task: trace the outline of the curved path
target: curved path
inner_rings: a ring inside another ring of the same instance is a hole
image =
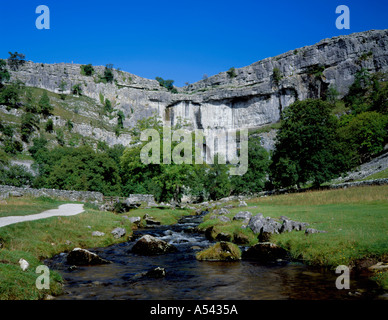
[[[21,222],[30,221],[47,218],[55,216],[71,216],[79,214],[84,212],[83,204],[62,204],[57,209],[53,209],[42,212],[38,214],[29,215],[23,216],[9,216],[0,218],[0,228],[8,225],[17,223]]]

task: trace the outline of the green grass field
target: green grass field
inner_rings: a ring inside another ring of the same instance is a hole
[[[57,208],[58,206],[67,202],[56,200],[47,197],[31,198],[27,198],[22,197],[18,198],[9,198],[2,201],[6,201],[0,205],[0,217],[13,216],[21,216],[25,215],[36,214],[48,210]]]
[[[307,264],[334,268],[340,264],[352,266],[365,259],[371,258],[381,261],[387,261],[388,257],[388,186],[370,186],[354,188],[311,192],[256,198],[247,201],[248,207],[230,209],[230,219],[239,211],[249,211],[254,214],[261,213],[272,218],[278,218],[283,215],[293,220],[309,223],[311,228],[328,231],[326,233],[314,234],[306,236],[303,232],[293,232],[273,235],[271,241],[288,250],[293,258],[302,260]],[[206,219],[199,227],[205,229],[213,224],[220,231],[232,234],[241,227],[241,222],[222,223],[217,219]],[[386,272],[379,276],[380,284],[388,290],[388,273]],[[250,240],[250,244],[257,242],[256,236],[249,230],[244,230]]]

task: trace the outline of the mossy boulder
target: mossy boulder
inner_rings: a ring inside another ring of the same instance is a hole
[[[238,246],[230,242],[221,241],[216,243],[215,245],[197,253],[196,256],[197,260],[216,261],[236,261],[241,259],[241,251]]]

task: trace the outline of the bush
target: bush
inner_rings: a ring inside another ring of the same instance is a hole
[[[34,179],[33,175],[26,170],[24,166],[15,165],[8,168],[7,168],[0,166],[0,184],[16,186],[16,187],[31,186],[33,183]]]
[[[235,71],[235,69],[236,68],[232,67],[226,72],[230,78],[234,78],[238,76],[237,75]]]
[[[82,95],[82,89],[81,84],[77,83],[79,84],[74,85],[72,88],[72,94],[80,96]]]
[[[83,65],[79,68],[81,68],[81,74],[87,76],[92,76],[94,73],[95,72],[93,66],[90,64],[86,65]]]
[[[274,69],[273,67],[273,72],[272,77],[273,81],[277,86],[282,78],[281,72],[279,68],[275,67]]]
[[[52,110],[53,112],[54,108],[50,103],[50,100],[46,91],[42,95],[40,100],[38,104],[40,109],[41,114],[45,117],[52,115]]]

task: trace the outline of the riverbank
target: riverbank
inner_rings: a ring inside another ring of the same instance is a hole
[[[242,228],[243,221],[232,220],[239,211],[250,211],[253,216],[261,213],[274,219],[285,216],[293,220],[309,223],[309,227],[327,232],[307,235],[302,231],[274,234],[270,240],[288,251],[291,257],[307,264],[332,269],[341,264],[352,267],[353,271],[358,269],[367,270],[367,267],[377,262],[387,262],[388,256],[388,186],[367,186],[345,189],[318,191],[257,198],[246,200],[246,205],[239,202],[212,202],[207,205],[196,205],[198,212],[209,209],[208,213],[198,229],[204,231],[211,226],[217,234],[230,235],[232,241],[243,241],[248,246],[258,242],[257,236],[248,228]],[[53,271],[50,275],[50,290],[37,290],[35,284],[37,276],[35,272],[37,266],[43,264],[43,260],[63,252],[70,252],[74,247],[89,248],[106,247],[116,243],[126,242],[132,234],[132,229],[137,227],[127,218],[134,217],[143,217],[147,214],[162,224],[174,224],[181,216],[194,213],[194,209],[137,209],[125,214],[118,214],[94,210],[91,206],[85,205],[85,212],[73,217],[57,217],[7,226],[0,229],[0,299],[5,300],[28,299],[34,300],[57,295],[62,292],[62,280],[60,274]],[[388,291],[388,271],[369,271],[371,278],[383,288]],[[228,212],[219,216],[229,218],[224,220],[214,219],[214,209],[227,208]],[[115,238],[111,231],[117,227],[124,228],[127,234],[121,238]],[[18,262],[20,258],[27,260],[31,266],[25,271],[21,269]],[[98,231],[101,236],[93,236],[93,231]],[[14,200],[8,199],[6,205],[11,205]]]
[[[256,198],[246,200],[247,206],[239,207],[239,202],[229,203],[224,203],[212,209],[216,210],[220,207],[228,207],[228,213],[224,214],[226,218],[220,219],[218,215],[212,219],[213,211],[209,212],[205,220],[199,227],[204,231],[211,227],[219,234],[229,235],[233,241],[236,232],[245,234],[250,245],[258,242],[257,237],[249,228],[240,228],[244,223],[232,219],[239,211],[249,211],[254,216],[259,213],[274,219],[285,216],[292,220],[309,223],[309,227],[327,232],[307,235],[302,231],[287,232],[272,235],[270,240],[288,251],[292,258],[300,260],[309,265],[319,266],[332,269],[340,265],[350,266],[353,271],[365,270],[376,262],[388,262],[388,186],[384,186],[368,186],[334,190],[315,191]],[[388,272],[380,271],[371,273],[371,277],[384,289],[388,289]]]

